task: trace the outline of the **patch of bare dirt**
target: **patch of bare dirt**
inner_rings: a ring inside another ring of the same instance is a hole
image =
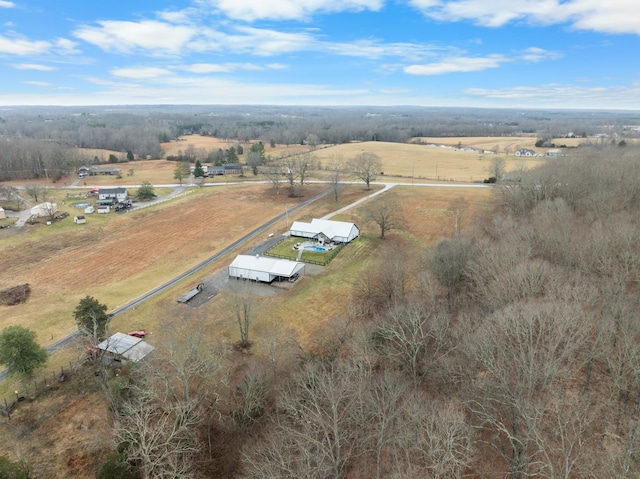
[[[27,301],[30,295],[31,291],[30,285],[27,283],[0,291],[0,305],[7,306],[11,306],[23,303]]]

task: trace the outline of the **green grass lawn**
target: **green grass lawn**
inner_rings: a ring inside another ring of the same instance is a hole
[[[300,250],[294,249],[294,246],[298,243],[305,243],[305,238],[289,238],[280,243],[266,253],[268,255],[293,260],[297,260]],[[300,261],[319,264],[326,264],[338,253],[342,246],[336,246],[333,250],[324,252],[307,250],[302,250]]]

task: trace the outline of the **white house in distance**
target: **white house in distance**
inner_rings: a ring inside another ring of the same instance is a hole
[[[6,218],[6,214],[4,209],[0,206],[0,219],[2,219]]]
[[[515,152],[515,156],[520,157],[534,157],[538,156],[536,152],[533,150],[525,148],[521,148]]]
[[[360,230],[354,223],[329,220],[316,219],[312,219],[311,223],[307,223],[298,221],[294,221],[291,226],[289,233],[292,236],[316,239],[321,242],[328,241],[336,243],[349,243],[359,236]]]
[[[44,202],[31,208],[30,212],[32,216],[39,217],[45,217],[54,215],[58,211],[58,207],[56,203]]]
[[[122,187],[116,187],[114,188],[100,188],[98,192],[98,200],[115,200],[115,202],[120,202],[128,200],[128,192],[126,188]]]
[[[299,275],[304,273],[305,264],[300,262],[256,255],[238,255],[228,267],[228,271],[231,278],[246,279],[268,283],[278,280],[295,281]]]

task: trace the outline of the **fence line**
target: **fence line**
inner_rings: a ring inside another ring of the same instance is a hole
[[[331,262],[332,260],[345,245],[346,244],[340,244],[331,250],[328,255],[325,256],[323,260],[316,260],[314,259],[301,257],[300,261],[306,263],[318,265],[325,266]],[[274,253],[270,250],[282,241],[277,243],[264,253],[265,255],[277,258],[287,259],[291,260],[291,256]]]
[[[42,393],[50,388],[52,384],[64,382],[69,374],[79,369],[85,358],[81,356],[76,361],[70,361],[68,367],[61,366],[60,371],[46,371],[36,377],[31,378],[23,381],[22,390],[15,390],[14,394],[0,399],[0,415],[7,417],[10,421],[12,411],[16,408],[19,403],[28,399],[32,400],[37,398]]]

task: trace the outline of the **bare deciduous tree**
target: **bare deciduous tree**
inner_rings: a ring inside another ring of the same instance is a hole
[[[337,154],[331,155],[330,161],[327,166],[327,169],[330,173],[329,179],[334,196],[335,201],[338,202],[341,185],[341,176],[345,168],[344,161],[341,155]]]
[[[438,401],[427,401],[415,394],[409,396],[402,406],[400,429],[393,452],[395,477],[405,478],[426,477],[437,479],[462,478],[474,455],[473,436],[471,425],[467,422],[464,411],[457,405]]]
[[[379,347],[382,354],[407,367],[415,390],[426,373],[427,369],[433,369],[441,355],[446,354],[450,348],[448,333],[450,322],[449,316],[423,304],[413,301],[405,305],[396,307],[390,310],[386,316],[380,318],[377,326],[373,333],[373,340]]]
[[[384,239],[387,232],[394,229],[401,229],[405,227],[406,223],[404,218],[402,209],[398,202],[392,199],[384,197],[384,198],[375,200],[363,208],[363,216],[366,220],[377,224],[380,229],[380,238]]]
[[[378,174],[380,174],[382,167],[381,159],[375,153],[363,152],[358,155],[349,161],[348,166],[351,173],[357,178],[364,182],[367,190],[370,190],[370,183],[376,179]]]
[[[305,477],[311,479],[342,478],[351,459],[362,451],[365,427],[363,411],[363,385],[360,372],[352,367],[334,365],[307,364],[279,402],[279,406],[268,427],[258,442],[245,450],[242,460],[246,478],[260,478]]]
[[[253,319],[253,309],[255,302],[255,297],[250,288],[250,283],[245,280],[237,280],[231,282],[231,290],[230,305],[236,321],[240,335],[240,345],[243,349],[249,346],[249,335],[250,329]]]
[[[527,302],[518,302],[487,318],[478,328],[473,346],[469,347],[470,361],[478,375],[467,403],[476,419],[476,427],[495,438],[490,443],[504,460],[511,477],[518,479],[539,473],[545,467],[540,458],[542,451],[537,436],[544,421],[545,413],[553,397],[554,389],[562,385],[581,368],[582,363],[578,353],[587,334],[581,324],[583,314],[578,304]]]

